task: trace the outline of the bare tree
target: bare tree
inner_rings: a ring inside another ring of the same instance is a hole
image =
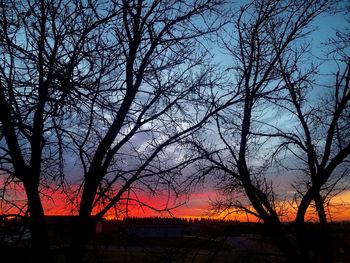
[[[336,187],[337,183],[347,175],[347,168],[341,165],[346,160],[350,153],[350,146],[348,140],[348,114],[347,110],[350,98],[349,89],[349,64],[347,64],[343,72],[338,72],[335,78],[335,82],[331,92],[326,91],[326,96],[322,98],[316,107],[310,107],[308,102],[303,93],[306,86],[305,79],[305,75],[298,74],[303,78],[294,79],[292,73],[287,71],[285,67],[281,66],[284,69],[283,74],[290,96],[287,100],[293,104],[294,108],[283,105],[300,121],[301,131],[287,133],[278,135],[285,138],[284,145],[297,154],[297,158],[307,167],[304,171],[308,175],[306,185],[307,189],[303,191],[299,187],[299,192],[302,196],[298,209],[296,221],[301,223],[304,222],[306,211],[312,201],[315,201],[319,219],[322,224],[327,222],[324,204],[324,200],[329,193]],[[294,145],[294,147],[289,146],[289,143]],[[336,178],[331,178],[333,174]],[[325,194],[323,197],[321,191]],[[307,109],[304,105],[308,105]]]
[[[207,0],[195,1],[115,1],[108,3],[97,1],[43,1],[25,1],[1,1],[1,78],[0,82],[1,164],[3,176],[22,184],[26,191],[34,251],[39,256],[38,261],[47,262],[50,255],[41,197],[45,194],[42,187],[63,187],[65,183],[65,173],[73,161],[81,165],[81,186],[77,193],[77,198],[80,222],[68,261],[78,262],[82,259],[83,251],[95,221],[91,221],[91,215],[96,220],[124,200],[129,200],[134,187],[143,186],[155,192],[163,185],[173,186],[176,182],[172,176],[180,173],[182,169],[193,161],[181,153],[179,143],[198,129],[222,106],[213,96],[213,87],[219,78],[206,61],[208,51],[204,48],[205,36],[217,30],[222,25],[217,21],[222,1]],[[210,100],[213,104],[209,109],[204,102]],[[224,103],[234,103],[234,97]]]
[[[319,221],[323,228],[323,251],[329,250],[330,232],[327,226],[327,218],[326,207],[331,202],[331,198],[348,188],[347,180],[349,175],[348,166],[350,152],[349,129],[349,111],[350,99],[349,84],[350,78],[349,65],[349,57],[344,40],[344,35],[338,34],[340,48],[333,42],[331,48],[336,57],[336,61],[327,61],[328,64],[337,63],[339,67],[339,71],[329,73],[333,78],[331,82],[321,74],[316,74],[314,68],[308,70],[302,69],[298,56],[294,55],[294,59],[280,58],[279,65],[284,82],[288,91],[285,101],[279,105],[291,115],[290,120],[297,119],[297,123],[292,130],[280,129],[274,134],[283,138],[279,150],[286,150],[297,159],[293,165],[295,169],[300,169],[303,180],[297,184],[295,188],[299,200],[295,221],[299,228],[300,240],[304,242],[307,238],[303,227],[306,213],[312,202],[314,202]],[[311,88],[318,89],[319,93],[310,92]],[[330,252],[325,254],[330,262]],[[313,77],[316,81],[310,81]]]
[[[174,189],[174,176],[181,175],[181,170],[194,160],[183,155],[179,144],[197,130],[221,107],[212,95],[215,84],[219,78],[213,71],[211,66],[205,62],[207,52],[202,42],[208,33],[217,31],[221,24],[215,19],[221,5],[220,1],[204,1],[124,1],[113,3],[120,8],[120,15],[113,21],[111,38],[114,43],[115,69],[109,73],[108,81],[101,81],[98,87],[99,91],[84,112],[83,120],[80,115],[76,122],[80,129],[67,131],[71,141],[76,147],[83,170],[81,191],[78,192],[80,222],[72,249],[72,254],[68,261],[75,262],[81,260],[88,237],[96,221],[121,202],[132,199],[137,200],[137,187],[145,187],[155,193],[165,185]],[[210,99],[214,103],[208,108],[205,103]],[[236,98],[232,98],[228,103],[233,103]]]
[[[44,212],[41,200],[46,187],[60,181],[64,167],[64,141],[59,133],[67,121],[68,112],[81,108],[97,80],[103,77],[104,62],[92,68],[92,64],[102,60],[108,50],[106,42],[106,31],[100,28],[116,15],[112,7],[95,2],[71,1],[66,2],[48,1],[0,1],[0,48],[1,52],[0,65],[0,121],[1,125],[0,142],[1,165],[4,187],[11,181],[23,185],[26,194],[34,254],[39,262],[49,262],[50,250],[44,219]],[[107,51],[102,54],[100,52],[102,48]]]
[[[283,215],[279,209],[278,201],[273,183],[268,175],[275,151],[281,147],[276,130],[278,119],[274,113],[277,109],[276,100],[283,100],[284,92],[286,88],[284,76],[280,73],[281,59],[285,62],[295,55],[295,50],[299,50],[303,54],[303,47],[301,43],[310,31],[310,25],[314,18],[327,9],[326,1],[263,1],[254,1],[242,7],[240,12],[232,24],[234,28],[227,38],[223,38],[222,43],[233,62],[229,70],[234,77],[232,87],[234,93],[239,92],[245,100],[239,105],[231,105],[217,114],[216,125],[218,143],[212,150],[202,142],[198,141],[194,143],[195,149],[206,155],[206,161],[202,164],[207,166],[206,172],[217,173],[228,202],[218,204],[226,210],[241,211],[257,217],[264,222],[270,235],[274,238],[287,260],[294,262],[305,255],[301,256],[300,251],[288,237],[280,220]],[[293,143],[296,139],[291,135],[285,134]]]

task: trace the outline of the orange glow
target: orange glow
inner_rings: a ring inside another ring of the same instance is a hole
[[[350,219],[350,191],[346,191],[333,198],[331,202],[331,206],[329,207],[329,211],[328,211],[331,216],[330,220],[335,221],[349,221]]]
[[[220,219],[225,218],[232,220],[238,220],[242,222],[248,221],[251,222],[258,222],[254,216],[245,214],[229,213],[218,215],[211,213],[209,205],[210,201],[215,199],[216,195],[214,191],[205,192],[193,193],[189,197],[180,199],[171,198],[167,198],[166,194],[155,196],[151,196],[144,193],[139,193],[137,197],[141,202],[148,205],[141,205],[133,201],[127,203],[123,201],[117,207],[106,214],[105,219],[112,219],[128,217],[166,217],[195,218],[208,217]],[[66,194],[57,191],[53,193],[49,192],[42,196],[42,201],[46,215],[78,215],[78,208],[72,204]],[[350,191],[346,191],[333,198],[329,207],[327,207],[327,211],[330,221],[350,221]],[[12,183],[7,186],[8,191],[16,198],[13,199],[21,208],[26,202],[23,187],[19,184]],[[283,208],[282,212],[283,216],[281,217],[282,221],[294,221],[297,208],[286,201],[277,205]],[[0,202],[0,214],[14,214],[18,212],[18,208],[14,208],[4,202]],[[307,221],[317,221],[317,215],[312,207],[308,211],[306,218]],[[93,214],[100,212],[100,210],[98,206],[93,210]],[[154,207],[162,212],[153,210],[149,207]],[[165,208],[173,208],[168,211]],[[126,206],[128,210],[126,213]]]

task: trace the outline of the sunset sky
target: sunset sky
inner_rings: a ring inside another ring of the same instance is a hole
[[[161,212],[155,211],[147,207],[131,202],[129,205],[129,210],[127,214],[124,212],[125,204],[119,207],[117,215],[113,209],[105,218],[110,219],[120,219],[127,216],[132,217],[170,217],[193,218],[202,217],[225,218],[234,220],[238,220],[242,222],[248,221],[253,222],[257,222],[257,218],[244,214],[233,213],[226,217],[226,214],[214,215],[211,211],[210,203],[219,197],[219,193],[214,188],[207,185],[200,189],[192,193],[181,198],[175,202],[171,201],[166,205],[167,196],[150,196],[147,194],[141,194],[138,196],[141,201],[155,208],[162,209],[166,207],[172,208],[169,213],[165,211]],[[45,209],[47,215],[77,215],[77,210],[67,200],[66,195],[58,191],[53,194],[49,194],[43,197],[43,202]],[[330,221],[350,221],[350,191],[344,191],[332,199],[331,205],[327,210]],[[285,200],[288,201],[282,205],[287,208],[289,214],[282,218],[285,221],[293,221],[295,214],[293,207],[292,200]],[[17,189],[17,200],[23,200],[17,204],[25,203],[25,197],[22,190],[17,186],[12,185],[13,189]],[[307,217],[312,222],[316,217],[314,211],[311,209]],[[17,210],[10,209],[10,210],[3,209],[0,214],[5,213],[17,212]]]
[[[196,217],[205,217],[212,216],[210,213],[210,202],[216,199],[220,193],[216,191],[215,185],[215,181],[209,180],[201,186],[196,188],[193,192],[186,196],[184,196],[175,202],[172,200],[168,203],[168,207],[176,206],[171,210],[171,214],[166,212],[158,213],[148,208],[130,204],[127,216],[137,216],[141,217],[154,216]],[[341,14],[335,15],[323,15],[317,18],[314,24],[317,28],[315,32],[311,34],[310,38],[312,45],[312,52],[315,57],[326,58],[326,51],[322,44],[330,37],[335,35],[334,28],[345,28],[345,16]],[[48,196],[43,196],[43,203],[47,214],[76,214],[77,210],[72,205],[67,202],[67,197],[59,189],[53,192],[47,192]],[[346,191],[341,193],[333,199],[332,204],[329,211],[330,219],[335,221],[344,220],[350,220],[350,191]],[[162,210],[165,205],[166,195],[160,195],[150,196],[146,194],[139,194],[140,200]],[[279,176],[275,178],[271,177],[274,181],[279,183],[279,187],[286,196],[285,202],[291,204],[291,196],[286,193],[291,190],[289,186],[294,178],[291,179],[287,177]],[[72,182],[78,180],[78,174],[81,174],[79,168],[73,162],[68,164],[69,168],[68,175],[68,179]],[[13,184],[9,185],[16,197],[16,201],[20,204],[25,201],[22,188]],[[230,65],[230,60],[219,50],[215,50],[215,55],[214,60],[223,65]],[[337,69],[334,64],[326,62],[321,67],[321,71],[328,72],[335,72]],[[232,214],[231,218],[243,221],[256,219],[243,215]],[[289,216],[284,220],[293,220],[293,205],[289,204]],[[11,212],[5,204],[1,208],[0,213]],[[125,213],[121,213],[121,217],[125,216]],[[312,212],[309,217],[312,219]]]
[[[210,208],[209,203],[217,198],[218,193],[214,191],[204,191],[202,192],[193,193],[187,198],[182,199],[185,203],[179,207],[172,209],[171,213],[154,211],[146,207],[142,207],[136,204],[130,204],[129,207],[128,216],[135,217],[157,217],[162,216],[167,217],[171,216],[185,218],[207,217],[224,218],[222,215],[213,216],[210,212]],[[350,221],[350,191],[346,191],[334,198],[328,211],[330,216],[331,221]],[[48,215],[63,215],[72,214],[72,209],[71,211],[68,207],[65,201],[65,195],[57,194],[53,196],[54,204],[50,202],[46,202],[46,210]],[[165,199],[161,197],[145,197],[144,200],[147,204],[154,206],[156,208],[163,208],[165,204],[159,201]],[[227,218],[244,222],[245,221],[257,222],[257,219],[251,216],[244,214],[239,214],[233,213]],[[295,212],[289,203],[289,209],[290,209],[288,217],[283,218],[286,221],[293,221],[295,214]],[[113,210],[106,218],[111,219],[117,218]],[[311,210],[307,218],[312,221],[315,217],[315,215]],[[121,213],[119,218],[125,217],[125,213]],[[77,214],[75,210],[73,214]],[[171,202],[168,206],[171,207]]]

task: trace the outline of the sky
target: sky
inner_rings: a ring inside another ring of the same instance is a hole
[[[124,212],[125,203],[119,208],[117,215],[113,209],[104,217],[109,220],[120,219],[127,217],[167,217],[190,218],[211,218],[237,220],[243,222],[258,222],[258,218],[244,214],[233,213],[229,215],[225,214],[213,214],[209,204],[218,198],[218,194],[212,186],[204,184],[202,189],[198,189],[190,195],[174,202],[170,201],[168,207],[177,207],[168,211],[159,212],[135,203],[130,203],[128,213]],[[63,193],[58,191],[54,193],[47,193],[42,199],[46,215],[77,215],[77,209],[72,206],[72,204],[67,202],[67,196]],[[327,210],[329,218],[332,222],[346,221],[350,221],[350,191],[345,191],[333,198],[331,204]],[[165,207],[164,196],[151,196],[147,194],[140,194],[139,199],[143,202],[156,208],[161,209]],[[282,218],[283,221],[293,221],[295,214],[293,207],[288,201],[280,205],[287,207],[287,215]],[[12,185],[13,189],[16,189],[17,195],[18,205],[25,203],[25,197],[20,186],[16,186]],[[316,214],[314,210],[310,209],[305,220],[312,221],[316,221]],[[4,213],[9,214],[18,212],[16,209],[7,210],[3,205],[0,209],[0,214]],[[97,208],[94,212],[98,212]],[[182,204],[181,206],[175,206]]]
[[[315,27],[315,31],[310,34],[309,39],[311,42],[311,54],[316,58],[318,58],[324,61],[320,68],[320,74],[334,73],[339,70],[338,65],[331,61],[325,61],[328,59],[333,59],[326,54],[328,50],[324,45],[330,37],[335,37],[335,29],[342,29],[347,28],[348,25],[346,20],[347,16],[342,13],[338,13],[334,14],[324,14],[316,18],[313,24]],[[188,216],[208,216],[209,204],[211,200],[215,200],[219,194],[213,186],[213,182],[211,181],[202,187],[204,189],[198,189],[190,196],[188,203],[184,206],[174,211],[175,215],[187,217]],[[330,219],[335,221],[350,220],[350,191],[348,190],[341,193],[334,198],[328,211],[330,216]],[[287,193],[289,190],[291,193],[290,185],[293,181],[288,178],[294,179],[294,177],[282,176],[271,177],[281,190],[281,192]],[[214,60],[224,66],[229,65],[230,59],[223,54],[218,49]],[[243,221],[249,220],[253,221],[257,219],[247,217],[246,215],[240,215],[234,214],[233,218]],[[314,211],[309,211],[309,219],[313,220],[315,217]],[[286,219],[287,221],[293,219],[294,211],[291,209],[289,217]],[[334,81],[333,75],[332,77],[325,76],[323,81]],[[319,93],[321,91],[316,88],[313,92]]]
[[[335,30],[347,28],[349,26],[346,20],[347,16],[343,13],[338,13],[334,14],[324,14],[316,18],[313,24],[315,27],[315,31],[311,33],[309,39],[311,43],[311,53],[313,57],[325,60],[320,67],[320,74],[334,73],[339,69],[337,64],[332,61],[325,61],[333,58],[327,55],[328,50],[325,46],[325,44],[330,37],[335,37]],[[213,186],[213,182],[210,182],[198,190],[190,196],[188,204],[173,212],[175,214],[181,216],[208,216],[208,205],[211,200],[215,200],[219,194]],[[332,199],[332,204],[328,210],[331,220],[337,221],[350,220],[350,189],[341,193]],[[273,179],[280,188],[282,192],[290,191],[290,184],[292,181],[286,176],[278,176]],[[229,65],[230,61],[221,51],[217,51],[216,61],[222,65]],[[233,218],[243,221],[249,220],[253,221],[257,219],[247,217],[246,215],[240,215],[234,214]],[[313,211],[309,211],[309,219],[312,220],[316,217]],[[325,81],[334,81],[333,75],[332,77],[325,76]],[[289,220],[293,219],[294,211],[290,211],[290,216],[285,220]],[[317,88],[314,92],[320,92]]]
[[[160,214],[145,207],[142,208],[136,205],[131,205],[132,209],[128,212],[128,216],[136,216],[140,217],[151,216],[159,216],[192,217],[206,217],[211,216],[210,209],[210,202],[218,197],[218,193],[214,187],[215,183],[211,180],[207,180],[202,186],[198,186],[190,195],[179,200],[174,204],[185,203],[182,205],[172,210],[171,213],[163,212]],[[315,20],[315,25],[319,28],[311,34],[310,38],[312,42],[312,54],[317,57],[325,57],[325,53],[322,44],[330,37],[334,35],[334,28],[345,27],[345,16],[341,14],[334,15],[322,15]],[[345,191],[333,199],[330,215],[332,215],[331,219],[336,221],[341,220],[350,220],[350,191]],[[47,197],[43,197],[45,210],[47,214],[69,214],[73,210],[67,209],[66,196],[58,191]],[[156,207],[162,207],[165,196],[155,196],[141,195],[141,199],[150,204]],[[229,64],[228,58],[217,49],[215,57],[215,60],[222,65]],[[279,182],[282,191],[288,191],[288,184],[291,182],[286,178],[280,177],[275,179]],[[325,72],[338,70],[333,63],[324,63],[321,68]],[[233,214],[231,218],[243,221],[252,221],[257,220],[243,215]],[[70,176],[74,178],[75,174],[79,172],[72,162],[70,172]],[[18,200],[24,200],[24,197],[20,195],[21,189],[16,189],[17,186],[13,186],[18,195]],[[290,214],[289,219],[292,218],[293,212],[291,207]],[[312,213],[310,213],[310,219],[312,219]],[[113,218],[112,214],[108,217]]]

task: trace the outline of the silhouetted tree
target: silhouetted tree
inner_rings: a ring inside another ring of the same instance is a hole
[[[27,208],[30,220],[29,224],[32,236],[32,243],[34,254],[39,262],[48,262],[50,251],[41,199],[47,186],[51,186],[62,179],[64,168],[64,153],[66,144],[61,134],[69,125],[67,119],[72,112],[79,112],[99,79],[103,78],[105,64],[104,60],[108,59],[108,47],[106,35],[108,21],[115,17],[114,6],[88,1],[0,1],[0,119],[1,167],[3,179],[3,197],[13,193],[6,193],[6,187],[10,181],[22,185],[25,191],[27,199]]]
[[[114,5],[107,5],[98,1],[46,1],[1,1],[0,6],[1,35],[0,46],[1,52],[0,78],[1,168],[4,181],[3,196],[6,196],[6,187],[10,181],[23,185],[27,198],[27,208],[30,220],[29,224],[32,236],[32,248],[39,262],[49,262],[50,249],[44,219],[44,214],[41,198],[48,188],[64,180],[64,155],[69,146],[62,132],[72,127],[70,116],[83,112],[85,103],[89,101],[99,82],[107,73],[108,67],[112,62],[108,52],[113,44],[108,44],[108,22],[118,14]],[[13,193],[7,193],[12,198]]]
[[[219,179],[226,201],[218,202],[216,208],[232,212],[242,211],[250,214],[262,220],[266,226],[270,235],[274,238],[287,260],[294,263],[298,259],[307,258],[285,232],[281,219],[284,215],[277,197],[278,193],[269,175],[273,170],[271,165],[277,152],[290,143],[297,144],[310,155],[310,159],[315,157],[311,149],[306,150],[305,142],[313,146],[311,140],[304,142],[301,134],[280,132],[286,124],[276,113],[282,113],[278,106],[285,100],[299,102],[299,97],[295,94],[302,90],[286,94],[292,87],[286,81],[286,75],[297,74],[297,67],[304,68],[299,59],[305,55],[306,50],[303,42],[310,31],[311,22],[320,14],[326,10],[328,6],[327,1],[289,1],[257,0],[241,7],[241,11],[232,23],[233,29],[228,28],[228,36],[222,39],[222,44],[232,59],[232,66],[228,70],[234,76],[231,87],[234,94],[240,93],[244,101],[239,105],[231,105],[217,114],[216,125],[218,143],[212,142],[213,146],[209,148],[208,143],[199,141],[193,143],[196,150],[207,156],[201,167],[203,173],[214,173]],[[310,203],[304,198],[298,208],[298,211],[309,208]],[[281,133],[289,140],[287,144],[279,140]],[[290,106],[285,106],[298,116],[298,112]],[[319,197],[315,194],[311,194],[311,202]],[[288,74],[283,74],[284,69],[288,69]],[[325,156],[325,162],[329,161],[329,156]],[[303,174],[306,179],[310,174]],[[310,195],[308,188],[306,195]]]
[[[133,188],[143,186],[155,193],[164,185],[171,186],[176,183],[173,177],[193,160],[182,155],[179,143],[201,127],[218,108],[212,95],[215,82],[219,79],[206,61],[205,36],[219,28],[218,15],[221,1],[212,0],[194,1],[113,1],[109,3],[100,1],[20,1],[1,1],[1,67],[0,78],[1,167],[6,180],[22,184],[26,192],[34,252],[42,262],[49,262],[50,247],[44,220],[44,214],[41,198],[47,189],[65,186],[66,163],[71,167],[73,162],[81,165],[81,187],[77,195],[80,222],[68,261],[78,262],[82,259],[83,251],[94,223],[108,211],[124,200],[138,199]],[[203,102],[211,100],[214,104],[208,109]]]
[[[113,3],[120,11],[110,27],[109,41],[115,43],[113,50],[114,63],[107,79],[101,79],[98,92],[84,112],[84,117],[79,116],[76,121],[78,130],[72,130],[68,132],[71,141],[76,147],[83,169],[83,183],[78,193],[80,222],[71,252],[71,256],[68,261],[77,262],[81,259],[90,232],[95,222],[120,203],[132,200],[141,203],[138,199],[136,189],[145,187],[154,194],[166,186],[176,190],[176,176],[181,174],[182,169],[195,160],[184,155],[180,145],[187,138],[202,126],[220,107],[212,95],[215,84],[219,79],[205,60],[207,52],[202,42],[208,33],[217,31],[221,24],[215,19],[221,5],[220,1],[120,1]],[[208,108],[206,103],[209,99],[214,103]],[[233,103],[233,99],[224,103]]]
[[[350,45],[344,41],[344,35],[337,33],[338,43],[343,47],[339,48],[333,41],[331,49],[336,59],[324,62],[331,65],[337,63],[340,68],[337,72],[326,72],[333,77],[331,81],[316,73],[317,67],[313,66],[310,70],[303,68],[301,60],[295,54],[294,59],[279,58],[279,66],[283,80],[288,92],[286,98],[278,104],[289,114],[291,122],[295,118],[297,122],[292,129],[283,128],[277,129],[275,135],[282,137],[282,142],[277,152],[285,150],[297,160],[291,165],[294,170],[300,170],[303,178],[295,186],[298,201],[295,221],[299,229],[301,241],[305,242],[307,238],[303,233],[305,232],[303,227],[307,211],[313,200],[317,212],[319,221],[323,227],[324,234],[323,251],[327,251],[329,247],[330,234],[327,227],[327,214],[325,209],[332,197],[347,188],[348,166],[350,151],[349,130],[350,82],[349,55],[345,47]],[[311,91],[311,88],[318,89],[318,95]],[[324,257],[331,257],[330,252]],[[325,259],[331,262],[331,258]]]

